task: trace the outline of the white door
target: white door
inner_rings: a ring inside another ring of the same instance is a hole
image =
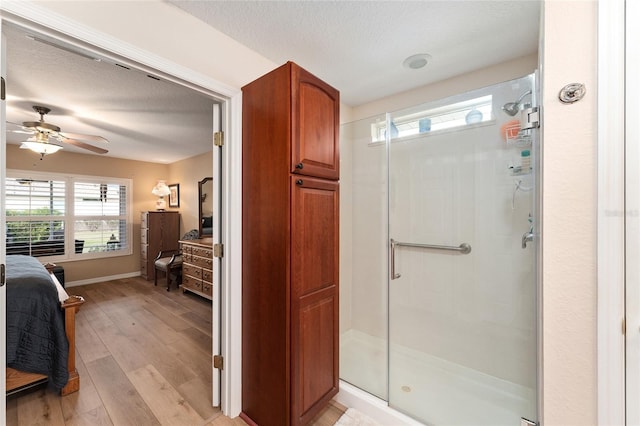
[[[4,98],[5,89],[4,84],[6,80],[6,41],[2,34],[2,20],[0,20],[0,75],[2,78],[2,97],[0,100],[0,213],[0,242],[0,263],[4,270],[6,248],[4,243],[6,239],[5,232],[5,200],[4,196],[5,192],[6,158],[6,133],[5,129],[6,117],[6,102]],[[6,338],[6,289],[4,285],[4,272],[0,286],[0,342],[5,342]],[[0,377],[0,395],[6,395],[6,351],[4,349],[0,351],[0,369],[3,373]],[[5,398],[0,398],[0,413],[6,413],[6,403]]]
[[[215,219],[215,226],[212,226],[212,236],[214,243],[221,243],[222,217],[221,199],[222,157],[222,151],[223,147],[219,147],[214,146],[212,159],[213,161],[213,196],[211,201]],[[221,273],[221,257],[214,258],[213,267],[213,287],[212,292],[213,296],[212,305],[212,352],[213,356],[221,356],[221,351],[220,337],[221,329],[221,321],[220,310],[222,274]],[[221,370],[214,367],[212,362],[212,384],[213,406],[221,406],[220,393],[220,382]],[[221,131],[221,109],[219,104],[214,104],[213,109],[213,133]]]
[[[625,217],[626,235],[626,291],[624,296],[626,303],[626,330],[625,343],[626,351],[625,355],[626,367],[626,425],[640,425],[640,355],[640,266],[637,259],[640,254],[640,218],[638,214],[640,207],[640,171],[638,167],[640,156],[640,128],[638,124],[637,117],[640,112],[640,86],[637,76],[640,71],[640,30],[637,25],[637,19],[640,19],[640,5],[635,1],[626,1],[626,69],[626,127],[625,131],[626,187],[625,202],[626,213]]]

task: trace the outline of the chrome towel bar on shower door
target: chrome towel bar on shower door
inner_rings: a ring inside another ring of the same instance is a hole
[[[391,251],[391,259],[390,263],[391,275],[392,280],[402,277],[400,274],[396,274],[395,269],[395,248],[401,246],[406,247],[419,248],[439,250],[454,251],[458,252],[461,254],[469,254],[471,251],[471,247],[468,243],[463,243],[458,246],[449,246],[439,245],[421,244],[400,242],[390,239]]]

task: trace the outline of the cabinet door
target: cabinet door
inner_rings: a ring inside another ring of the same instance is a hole
[[[337,182],[292,175],[291,188],[292,195],[291,214],[292,221],[291,234],[291,358],[292,419],[294,424],[298,421],[305,424],[338,390],[338,292],[339,198]]]
[[[295,64],[291,64],[292,68],[292,124],[291,169],[293,173],[330,179],[335,180],[339,179],[339,92],[330,86]]]

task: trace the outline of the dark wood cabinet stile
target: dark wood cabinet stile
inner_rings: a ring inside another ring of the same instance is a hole
[[[180,229],[180,216],[178,212],[172,211],[143,211],[141,214],[141,276],[148,280],[153,280],[155,276],[155,272],[154,261],[160,251],[167,250],[178,250],[179,246],[178,242]]]
[[[308,423],[338,391],[338,297],[339,147],[338,142],[339,92],[293,63],[289,62],[244,87],[243,92],[243,351],[242,418],[250,424],[265,426],[299,425]]]

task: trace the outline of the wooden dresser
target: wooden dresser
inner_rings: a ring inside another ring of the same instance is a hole
[[[192,240],[181,240],[180,244],[183,255],[182,278],[182,290],[194,293],[211,300],[213,292],[213,274],[212,270],[213,262],[213,238],[203,238]]]
[[[293,63],[289,62],[243,88],[243,201],[242,374],[242,417],[249,425],[283,426],[308,424],[338,391],[338,343],[339,155],[338,150],[339,92]]]
[[[154,261],[161,250],[179,250],[180,217],[179,212],[173,211],[143,211],[141,214],[141,276],[148,280],[154,280],[155,274]]]

